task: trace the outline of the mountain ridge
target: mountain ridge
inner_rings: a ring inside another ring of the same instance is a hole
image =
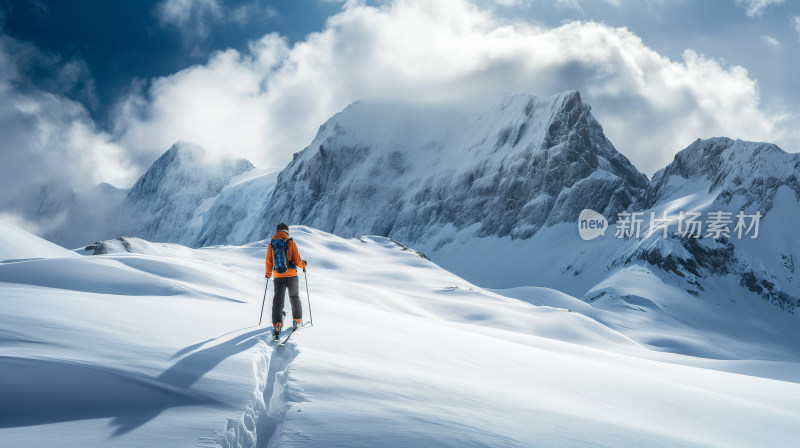
[[[799,305],[800,290],[795,284],[794,260],[800,259],[789,231],[778,224],[781,219],[792,221],[800,193],[800,157],[774,145],[719,137],[697,140],[676,154],[674,160],[649,180],[613,147],[577,90],[546,97],[525,94],[506,95],[488,106],[449,104],[435,106],[357,101],[323,123],[313,141],[281,171],[255,170],[248,161],[228,157],[226,163],[206,164],[203,148],[180,141],[164,153],[129,191],[98,187],[109,197],[126,196],[115,210],[116,227],[96,240],[127,236],[191,245],[242,244],[271,236],[276,222],[301,223],[347,237],[372,234],[389,237],[423,252],[443,266],[475,282],[511,286],[538,284],[559,289],[580,297],[621,266],[642,263],[659,268],[693,294],[701,294],[702,282],[713,276],[733,275],[739,286],[791,312]],[[764,219],[759,244],[723,238],[719,240],[646,237],[636,240],[615,239],[610,231],[602,241],[584,242],[574,232],[579,212],[586,207],[599,212],[613,225],[621,212],[668,212],[674,216],[680,211],[761,212]],[[500,259],[511,252],[511,270],[494,261],[468,267],[469,257],[477,251],[485,259]],[[542,254],[551,262],[545,266],[530,262]]]
[[[794,191],[796,197],[800,200],[800,154],[786,152],[775,144],[758,142],[752,142],[724,137],[717,137],[708,139],[698,139],[677,154],[672,162],[654,175],[648,186],[643,203],[645,207],[652,206],[656,201],[663,200],[669,193],[668,180],[673,176],[678,176],[684,179],[701,180],[709,183],[709,193],[717,189],[722,189],[717,200],[723,204],[728,204],[735,195],[742,195],[748,197],[743,207],[749,208],[755,203],[765,215],[772,207],[772,202],[779,187],[786,186]]]
[[[449,224],[461,229],[479,223],[478,236],[498,235],[524,239],[545,226],[570,219],[570,209],[575,207],[576,197],[600,190],[606,194],[596,195],[589,202],[593,207],[610,213],[624,209],[642,195],[647,179],[622,155],[615,150],[576,90],[550,97],[518,95],[506,97],[488,112],[476,113],[456,108],[430,111],[422,107],[389,112],[392,120],[381,119],[382,104],[354,103],[324,124],[311,144],[296,155],[279,176],[271,201],[272,207],[263,214],[264,227],[249,236],[261,235],[273,220],[296,221],[346,236],[373,234],[391,237],[409,244],[417,243],[417,235],[426,236],[426,228]],[[408,129],[422,129],[419,134],[408,136]],[[369,129],[366,136],[358,134],[361,128]],[[365,213],[363,204],[369,204],[370,212]],[[599,170],[608,175],[591,176]],[[430,122],[441,124],[440,128],[431,127]]]

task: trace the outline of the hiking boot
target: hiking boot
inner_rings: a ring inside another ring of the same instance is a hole
[[[282,325],[280,324],[274,324],[273,329],[273,339],[277,340],[280,336]]]
[[[302,326],[301,319],[294,319],[293,324],[293,330],[295,330]]]

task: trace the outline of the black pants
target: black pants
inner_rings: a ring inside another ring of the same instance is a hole
[[[284,305],[286,288],[288,288],[293,319],[302,319],[302,311],[299,293],[299,284],[298,275],[293,277],[274,278],[274,292],[272,314],[272,320],[273,324],[278,323],[282,323],[282,313]]]

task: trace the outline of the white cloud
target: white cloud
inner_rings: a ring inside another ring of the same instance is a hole
[[[555,0],[555,5],[562,8],[573,9],[577,11],[582,12],[583,10],[578,0]]]
[[[800,38],[800,16],[795,16],[793,17],[793,21],[795,28],[795,30],[798,34],[798,38]]]
[[[510,7],[511,6],[517,6],[523,4],[523,0],[493,0],[498,4],[504,6]],[[323,0],[326,1],[331,1],[329,0]]]
[[[233,50],[215,53],[206,65],[193,66],[171,76],[153,80],[147,89],[129,96],[119,110],[116,133],[121,136],[120,143],[140,157],[140,163],[149,163],[174,142],[183,139],[199,143],[216,154],[228,152],[267,164],[270,157],[264,158],[265,150],[275,151],[278,144],[298,143],[297,124],[287,120],[290,107],[273,110],[267,88],[277,64],[287,59],[289,51],[285,41],[273,34],[251,44],[249,54],[243,55]],[[314,104],[306,104],[310,114]]]
[[[765,35],[761,37],[762,41],[769,46],[775,48],[780,48],[782,45],[778,40],[770,36]]]
[[[582,13],[583,9],[581,5],[583,3],[588,3],[590,0],[551,0],[556,7],[568,9],[572,9]],[[621,7],[621,0],[603,0],[603,2],[614,7]],[[494,0],[499,3],[510,2],[521,4],[525,2],[525,0]]]
[[[159,18],[164,24],[170,24],[180,26],[186,25],[192,18],[193,14],[197,14],[203,16],[219,19],[223,18],[222,9],[216,0],[165,0],[156,6]]]
[[[4,221],[14,226],[24,230],[30,233],[39,235],[43,233],[45,229],[39,223],[31,221],[27,219],[19,213],[15,213],[4,211],[0,211],[0,220]]]
[[[103,181],[124,185],[133,181],[136,170],[129,166],[127,154],[120,146],[113,143],[110,135],[99,130],[83,105],[58,94],[46,92],[29,86],[18,88],[24,81],[19,65],[28,53],[36,53],[36,48],[23,45],[6,36],[0,36],[0,134],[0,203],[31,186],[55,181],[65,182],[77,189],[87,188]],[[77,82],[83,71],[75,67],[74,62],[68,62],[57,72],[56,81],[70,85]],[[90,82],[82,78],[81,82]]]
[[[262,20],[275,18],[279,16],[278,10],[270,6],[262,6],[257,2],[237,6],[228,12],[226,17],[228,21],[237,24],[247,24],[253,22],[257,22]]]
[[[229,151],[246,156],[259,166],[281,167],[293,153],[309,143],[320,124],[354,100],[371,97],[418,98],[428,100],[493,96],[505,91],[527,91],[545,96],[569,89],[580,89],[612,142],[642,170],[650,174],[670,161],[674,153],[695,139],[722,135],[747,139],[777,142],[790,150],[800,148],[798,134],[790,129],[784,115],[771,115],[760,108],[758,86],[743,67],[725,65],[688,49],[679,61],[670,60],[649,48],[631,31],[591,22],[573,22],[551,29],[502,20],[462,0],[401,0],[375,8],[352,2],[329,20],[326,29],[289,48],[278,36],[270,35],[255,43],[245,55],[232,50],[214,54],[207,63],[153,81],[149,87],[127,99],[118,118],[116,131],[123,146],[143,152],[162,151],[177,139],[193,140],[217,152]]]
[[[571,22],[553,29],[507,21],[462,0],[401,0],[375,8],[352,2],[328,21],[325,29],[292,46],[273,33],[253,42],[245,53],[229,50],[213,54],[205,64],[193,66],[174,74],[144,82],[121,103],[114,117],[114,128],[106,133],[98,128],[82,105],[60,94],[18,86],[25,76],[18,71],[23,54],[34,51],[5,36],[0,41],[0,202],[28,185],[66,179],[77,189],[105,181],[121,187],[129,186],[155,159],[177,140],[195,141],[217,154],[227,153],[247,157],[261,167],[280,167],[312,140],[321,123],[356,99],[380,97],[426,100],[494,98],[506,91],[526,91],[543,96],[578,88],[617,148],[649,175],[669,162],[674,154],[696,138],[723,135],[738,138],[776,142],[788,150],[800,150],[800,137],[792,126],[798,116],[781,111],[765,111],[759,102],[758,86],[742,67],[729,67],[688,49],[678,62],[658,54],[628,30],[591,22]],[[55,82],[65,86],[92,84],[87,68],[69,61],[56,71]]]
[[[193,43],[207,39],[214,24],[222,23],[245,24],[255,21],[278,16],[278,11],[269,6],[262,6],[257,0],[231,8],[215,0],[162,0],[155,8],[155,12],[162,26],[173,26],[179,29],[187,42]]]
[[[766,8],[773,5],[777,5],[782,3],[786,0],[736,0],[736,4],[737,6],[745,9],[748,17],[760,16]]]
[[[601,2],[616,8],[622,7],[623,3],[628,4],[625,6],[633,7],[662,8],[668,4],[673,3],[678,3],[685,0],[603,0]],[[582,4],[593,3],[599,3],[601,0],[546,0],[547,3],[552,3],[554,6],[569,9],[573,9],[580,12],[583,12]],[[518,4],[523,4],[531,0],[494,0],[499,3],[510,2]]]

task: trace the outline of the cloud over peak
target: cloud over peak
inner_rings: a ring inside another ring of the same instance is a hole
[[[552,29],[502,19],[465,1],[400,0],[376,7],[352,2],[329,20],[326,28],[291,47],[277,35],[269,35],[253,43],[245,54],[230,50],[214,54],[206,63],[154,81],[147,91],[128,98],[126,113],[118,117],[122,143],[129,148],[147,144],[164,147],[180,137],[197,141],[213,150],[238,151],[258,165],[279,167],[311,140],[319,124],[351,102],[363,98],[415,98],[428,101],[498,95],[506,91],[526,91],[543,96],[573,89],[581,90],[614,144],[649,175],[670,161],[674,153],[697,138],[724,135],[755,140],[777,141],[790,149],[797,146],[797,135],[782,127],[781,117],[761,110],[757,82],[740,66],[729,66],[688,49],[677,62],[660,55],[629,30],[594,22],[570,22]]]
[[[503,18],[466,0],[399,0],[374,6],[352,1],[327,21],[325,28],[292,45],[279,34],[267,34],[241,51],[231,49],[215,52],[204,62],[166,76],[137,82],[114,110],[110,129],[99,129],[82,105],[56,92],[18,89],[19,53],[0,44],[0,114],[7,118],[0,125],[5,140],[0,143],[2,177],[31,183],[54,176],[71,178],[74,186],[105,181],[126,188],[165,150],[178,140],[191,140],[214,153],[245,157],[263,168],[280,168],[312,140],[320,124],[355,100],[364,99],[435,102],[445,100],[479,101],[513,91],[547,95],[578,89],[616,147],[648,176],[671,161],[675,153],[697,138],[720,136],[774,142],[791,151],[800,150],[800,136],[793,126],[794,115],[761,106],[758,84],[743,67],[729,65],[687,48],[676,61],[658,53],[627,28],[589,21],[573,21],[551,28]],[[168,0],[179,6],[207,8],[214,15],[216,0]],[[183,9],[172,12],[176,24],[181,23]],[[37,173],[22,179],[14,173]]]
[[[31,185],[53,182],[62,182],[77,188],[87,188],[102,181],[125,184],[137,171],[131,167],[126,151],[114,142],[111,135],[99,129],[82,103],[68,99],[64,93],[82,85],[91,85],[91,78],[86,74],[87,69],[81,61],[53,61],[52,78],[47,83],[51,91],[45,91],[25,82],[26,65],[31,64],[46,64],[49,57],[29,45],[22,44],[6,36],[0,36],[0,114],[0,133],[3,137],[0,141],[0,203]]]

